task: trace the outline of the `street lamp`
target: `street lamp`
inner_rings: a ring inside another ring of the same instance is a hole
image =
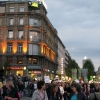
[[[23,69],[26,70],[26,66],[25,65]]]
[[[93,76],[93,83],[94,81],[94,80],[96,76]]]

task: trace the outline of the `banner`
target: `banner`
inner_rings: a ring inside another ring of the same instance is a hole
[[[77,69],[72,69],[72,80],[78,79],[77,78]]]
[[[80,67],[78,70],[78,78],[80,81],[82,74],[81,76],[82,73]]]
[[[44,79],[45,83],[50,83],[51,81],[50,82],[50,77],[48,76],[44,76]]]
[[[82,78],[83,76],[85,80],[87,78],[87,74],[88,70],[86,69],[82,69]]]

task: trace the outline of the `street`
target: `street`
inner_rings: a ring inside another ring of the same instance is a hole
[[[31,100],[31,98],[27,97],[23,97],[19,100]]]

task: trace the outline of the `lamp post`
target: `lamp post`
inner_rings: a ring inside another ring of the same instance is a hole
[[[26,66],[25,65],[23,69],[26,70]]]
[[[93,76],[93,83],[94,81],[94,80],[96,76]]]
[[[27,75],[26,68],[26,67],[25,65],[23,69],[24,71],[24,75]]]

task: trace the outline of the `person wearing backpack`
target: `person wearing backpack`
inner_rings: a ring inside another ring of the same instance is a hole
[[[95,88],[94,91],[94,93],[91,93],[88,100],[100,100],[100,90]]]

